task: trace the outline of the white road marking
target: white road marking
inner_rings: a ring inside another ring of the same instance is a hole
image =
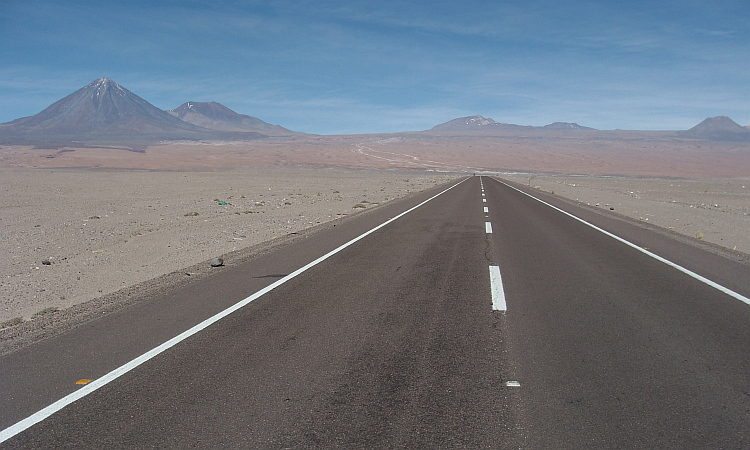
[[[482,197],[485,197],[485,193],[482,193]]]
[[[486,232],[487,234],[491,234],[492,233],[492,229],[491,222],[485,222]]]
[[[484,207],[484,212],[486,213],[490,212],[488,210],[488,207]]]
[[[505,183],[498,179],[497,181],[552,208],[592,228],[614,239],[651,257],[671,267],[728,295],[749,305],[750,305],[750,298],[742,295],[711,280],[651,252],[624,239],[618,236],[589,223],[582,219],[550,204],[544,201]]]
[[[486,203],[487,202],[486,198],[481,200],[484,200],[482,201]]]
[[[93,381],[81,388],[0,432],[0,444],[64,408],[66,406],[86,396],[163,352],[245,306],[251,302],[313,267],[346,248],[383,227],[434,199],[467,180],[467,178],[461,181],[379,225],[322,256],[228,308],[196,325],[149,351]]]
[[[499,266],[489,266],[490,281],[493,310],[506,311],[507,307],[505,297]]]

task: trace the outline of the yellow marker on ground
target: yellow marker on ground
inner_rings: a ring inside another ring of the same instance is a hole
[[[93,380],[87,379],[83,379],[76,381],[76,384],[79,385],[84,385],[89,383]]]

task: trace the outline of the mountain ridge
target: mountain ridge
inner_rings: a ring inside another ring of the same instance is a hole
[[[37,114],[0,124],[0,144],[25,144],[58,147],[66,145],[127,144],[134,148],[142,148],[155,142],[183,140],[244,140],[264,138],[270,136],[296,136],[305,135],[245,114],[240,114],[217,102],[187,102],[172,110],[162,110],[110,79],[100,78],[69,95],[55,102]],[[480,134],[484,135],[546,137],[598,136],[602,133],[634,133],[638,130],[599,130],[569,122],[556,122],[542,126],[532,126],[503,123],[478,115],[455,118],[418,133],[443,134],[456,136]],[[750,141],[750,125],[744,127],[725,116],[709,117],[688,130],[658,132],[686,139],[701,139],[721,141]]]
[[[490,118],[479,115],[472,116],[460,117],[438,125],[426,131],[429,132],[480,132],[484,133],[503,132],[533,132],[556,131],[598,131],[593,128],[582,126],[576,123],[564,122],[555,122],[541,127],[525,125],[520,125],[498,122]]]
[[[273,125],[254,117],[236,112],[218,102],[212,101],[210,102],[187,102],[176,108],[166,112],[188,123],[217,131],[250,131],[259,132],[271,136],[286,136],[300,133],[290,130],[278,125]]]
[[[140,150],[151,144],[167,140],[205,140],[210,139],[243,140],[265,138],[264,134],[249,131],[237,132],[218,131],[198,126],[184,121],[158,108],[110,79],[100,78],[59,100],[35,115],[21,118],[0,125],[0,143],[58,147],[69,145],[88,145],[117,144]]]

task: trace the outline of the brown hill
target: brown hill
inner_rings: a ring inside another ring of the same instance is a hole
[[[427,131],[432,132],[447,132],[451,133],[462,132],[472,132],[470,133],[480,132],[487,133],[498,132],[517,131],[530,130],[534,127],[510,124],[498,122],[490,118],[486,118],[482,116],[468,116],[466,117],[458,118],[436,126]]]
[[[492,119],[481,116],[468,116],[466,117],[458,118],[436,126],[426,132],[430,133],[449,134],[455,135],[466,134],[472,135],[476,134],[499,135],[537,135],[544,136],[552,132],[560,133],[584,131],[596,131],[595,129],[579,125],[575,123],[561,122],[555,122],[542,127],[518,125],[498,122]]]
[[[243,132],[247,131],[258,132],[270,136],[290,136],[298,133],[277,125],[273,125],[251,116],[237,113],[229,108],[217,102],[187,102],[177,108],[166,112],[194,125],[214,130],[222,131]]]

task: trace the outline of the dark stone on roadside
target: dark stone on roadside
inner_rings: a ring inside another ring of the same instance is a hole
[[[42,259],[42,264],[45,265],[51,265],[52,263],[50,259],[44,259],[43,261]]]
[[[224,261],[223,260],[222,258],[212,258],[210,262],[211,267],[218,267],[223,266]]]
[[[612,207],[610,207],[610,210],[614,211],[614,208]]]

